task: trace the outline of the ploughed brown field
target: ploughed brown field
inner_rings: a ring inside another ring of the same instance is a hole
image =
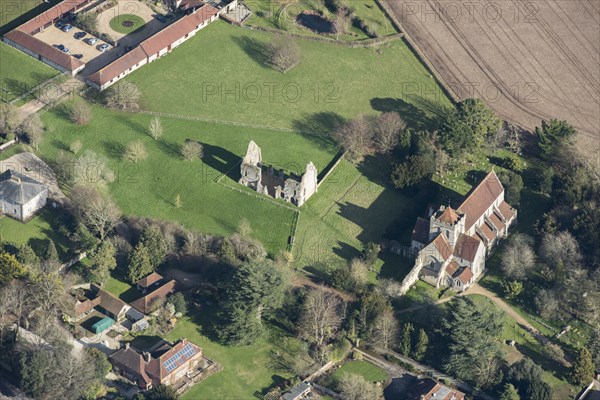
[[[557,118],[567,120],[580,131],[588,149],[597,151],[600,137],[600,2],[593,0],[531,0],[527,1],[491,0],[464,1],[460,0],[385,0],[392,9],[403,28],[430,60],[436,69],[461,100],[470,97],[482,97],[502,117],[530,130],[539,125],[542,119]]]

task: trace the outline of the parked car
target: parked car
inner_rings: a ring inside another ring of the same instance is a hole
[[[74,38],[78,40],[84,38],[86,35],[86,33],[81,31],[76,33],[75,32]]]
[[[58,50],[62,50],[61,51],[65,49],[65,46],[61,44],[56,45],[55,46]]]
[[[158,14],[157,13],[156,18],[157,20],[162,23],[166,23],[167,22],[167,18],[165,16]]]
[[[60,50],[64,53],[70,53],[70,49],[65,47],[64,48]]]
[[[110,48],[111,46],[105,43],[105,44],[100,45],[98,49],[99,51],[104,52]]]
[[[56,27],[60,29],[64,27],[65,23],[61,20],[60,20],[58,21],[57,21],[55,25],[56,25]]]
[[[83,58],[83,55],[81,54],[74,54],[73,57],[76,57],[74,58],[79,59]]]
[[[92,38],[87,39],[87,43],[90,45],[93,45],[98,42],[98,39],[94,37],[90,37]]]
[[[60,29],[64,32],[68,32],[72,30],[73,28],[73,26],[69,24],[66,24]]]

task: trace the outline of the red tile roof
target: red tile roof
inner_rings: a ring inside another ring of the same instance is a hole
[[[453,225],[454,224],[460,219],[460,217],[456,212],[456,211],[449,206],[445,208],[445,209],[440,216],[437,217],[438,220],[447,224]]]
[[[453,276],[460,267],[460,265],[455,261],[451,261],[446,267],[446,273],[450,275],[451,276]]]
[[[42,27],[52,23],[55,19],[60,18],[65,14],[86,3],[91,2],[91,0],[65,0],[32,19],[19,26],[18,29],[30,34]]]
[[[155,302],[162,298],[164,298],[173,291],[176,284],[176,280],[171,280],[158,288],[149,293],[143,297],[130,303],[136,309],[145,314],[150,313]]]
[[[504,190],[503,186],[494,171],[491,171],[477,186],[470,191],[466,198],[458,209],[459,212],[466,214],[465,229],[467,232],[475,223],[490,207],[498,198]]]
[[[122,348],[110,356],[108,359],[120,369],[124,370],[128,373],[135,376],[143,383],[147,386],[151,381],[151,380],[146,372],[147,364],[144,359],[143,355],[139,353],[131,348]]]
[[[480,230],[484,235],[487,240],[491,242],[491,241],[495,239],[496,236],[492,230],[487,223],[483,223],[479,228]]]
[[[102,85],[109,82],[124,72],[141,62],[147,59],[145,52],[139,47],[137,47],[88,77],[89,80],[101,86]]]
[[[471,268],[467,267],[465,267],[456,278],[460,280],[464,285],[468,284],[471,279],[472,279],[474,275],[472,272]]]
[[[161,355],[157,358],[152,358],[147,368],[147,373],[161,382],[165,377],[174,372],[182,365],[193,359],[197,358],[202,355],[202,349],[186,339],[182,339],[169,350]],[[189,358],[182,354],[181,357],[175,360],[176,364],[176,368],[168,372],[164,365],[164,363],[170,359],[174,355],[181,350],[188,344],[194,348],[194,354]]]
[[[208,20],[218,13],[217,9],[209,5],[204,5],[195,12],[182,18],[139,44],[149,57],[166,48],[173,43],[184,37],[206,21]]]
[[[71,71],[75,70],[85,65],[84,63],[77,59],[40,40],[29,34],[18,29],[16,29],[4,35],[6,36],[4,37],[38,54],[54,63]]]
[[[135,283],[141,287],[146,288],[164,278],[162,276],[156,272],[152,272],[151,274],[143,278]]]
[[[515,212],[512,208],[507,202],[503,200],[499,205],[498,208],[500,212],[504,217],[507,221],[509,221],[515,216]]]
[[[432,242],[435,246],[437,250],[440,254],[444,261],[445,260],[446,260],[452,256],[452,249],[446,238],[444,234],[439,234]]]
[[[505,225],[500,218],[499,216],[494,213],[492,213],[489,218],[496,228],[500,231],[502,231],[505,227]]]
[[[461,234],[458,239],[455,245],[454,250],[454,254],[455,256],[471,262],[473,262],[479,248],[482,244],[480,240],[474,237],[465,234]]]

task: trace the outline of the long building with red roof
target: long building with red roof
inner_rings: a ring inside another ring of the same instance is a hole
[[[411,250],[416,256],[415,265],[403,281],[402,289],[405,293],[419,278],[437,287],[449,287],[458,291],[464,291],[480,276],[484,269],[486,256],[497,242],[507,236],[509,227],[516,221],[517,212],[504,199],[504,188],[495,172],[491,171],[483,180],[468,193],[457,209],[447,206],[442,206],[436,210],[431,207],[426,218],[418,218],[412,236]]]

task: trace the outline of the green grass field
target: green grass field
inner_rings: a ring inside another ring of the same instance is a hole
[[[429,127],[431,117],[445,108],[450,107],[450,103],[429,74],[403,42],[399,40],[374,48],[350,48],[317,42],[298,40],[302,52],[300,65],[283,74],[265,66],[261,61],[263,46],[273,38],[272,34],[241,29],[219,21],[210,25],[162,59],[150,64],[128,76],[126,80],[137,84],[142,92],[141,104],[144,109],[284,128],[307,132],[313,140],[323,146],[332,146],[327,134],[338,122],[364,114],[374,114],[381,111],[397,110],[413,128]]]
[[[223,370],[192,387],[181,399],[186,400],[196,400],[225,398],[232,399],[251,399],[256,391],[260,392],[274,384],[291,377],[289,372],[279,370],[273,366],[272,357],[272,352],[286,350],[281,347],[297,345],[297,340],[291,337],[278,335],[262,340],[251,346],[229,347],[219,345],[202,334],[201,324],[187,317],[179,321],[175,329],[169,334],[168,339],[173,340],[184,337],[203,348],[205,356],[209,357],[223,366]],[[201,319],[200,315],[196,319]]]
[[[92,123],[85,126],[72,125],[63,115],[60,107],[42,116],[48,130],[46,139],[40,147],[40,154],[47,159],[53,159],[61,150],[65,152],[73,141],[80,140],[83,145],[82,152],[88,149],[106,156],[118,179],[108,187],[126,215],[136,215],[178,221],[187,227],[218,235],[227,235],[234,232],[242,218],[248,219],[252,228],[252,236],[261,241],[273,255],[285,247],[290,233],[294,211],[271,203],[249,190],[247,194],[234,191],[214,181],[221,174],[231,170],[235,177],[249,140],[254,139],[262,148],[263,160],[279,166],[285,166],[293,170],[311,160],[320,166],[328,163],[334,155],[301,135],[267,130],[250,129],[173,119],[163,119],[164,136],[156,142],[145,133],[152,117],[146,115],[130,114],[94,107]],[[125,146],[133,140],[140,140],[145,144],[149,154],[149,158],[136,164],[122,162],[122,156]],[[187,138],[199,140],[204,146],[204,161],[188,162],[179,155],[179,148]],[[183,206],[179,209],[174,206],[176,195],[180,195]],[[237,188],[237,183],[227,176],[224,181]]]
[[[26,54],[4,43],[0,43],[0,95],[2,100],[9,101],[25,93],[45,81],[59,74],[58,71]]]
[[[59,0],[50,0],[47,2],[39,0],[0,0],[0,36],[29,20],[59,2]]]
[[[346,33],[338,36],[333,33],[323,35],[315,33],[310,30],[299,25],[296,21],[297,15],[306,10],[322,12],[325,17],[331,21],[335,21],[335,16],[325,7],[322,1],[316,0],[302,0],[291,3],[281,3],[265,0],[252,0],[247,3],[254,12],[245,23],[246,25],[259,26],[274,29],[280,29],[289,32],[315,36],[336,38],[348,41],[359,40],[368,38],[366,33],[350,22],[347,27]],[[346,3],[352,10],[354,15],[362,19],[380,36],[384,36],[396,33],[391,23],[373,0],[354,0]]]
[[[335,371],[333,375],[334,380],[338,380],[342,378],[345,374],[354,374],[362,376],[366,380],[372,382],[378,382],[386,380],[389,377],[386,371],[366,361],[357,360],[347,362],[340,368]]]
[[[144,28],[145,23],[144,19],[136,15],[130,14],[123,14],[115,17],[109,22],[110,28],[117,32],[124,34],[130,34],[136,32]]]

